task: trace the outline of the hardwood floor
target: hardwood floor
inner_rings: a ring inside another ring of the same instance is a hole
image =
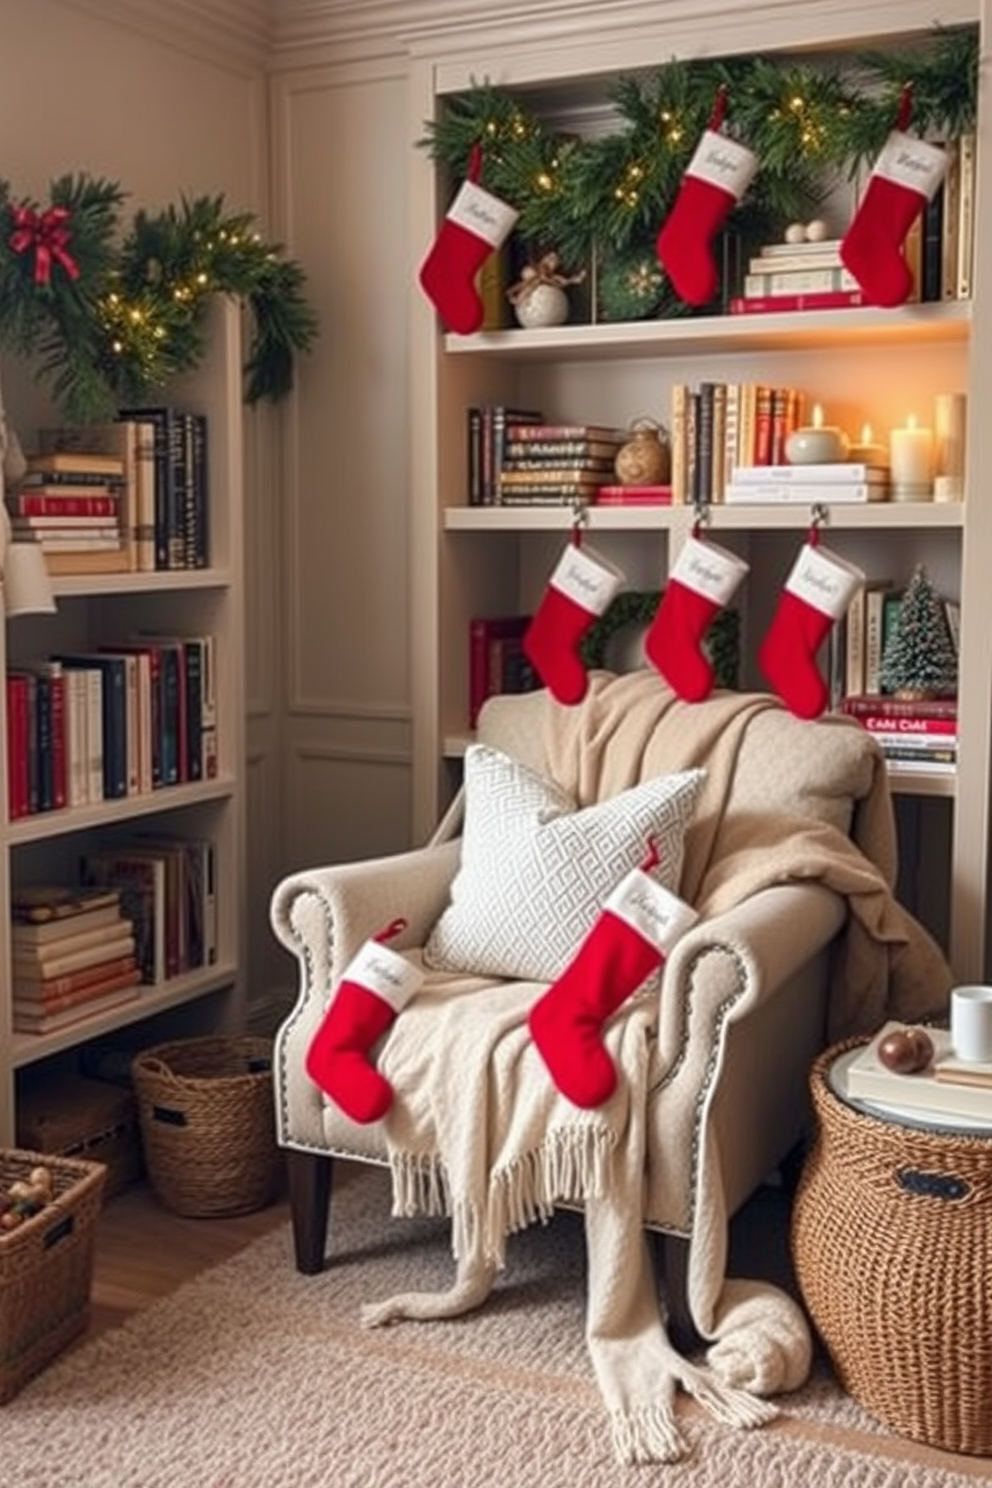
[[[87,1337],[115,1325],[183,1284],[198,1272],[219,1263],[288,1218],[288,1204],[284,1197],[255,1213],[229,1218],[190,1219],[173,1214],[157,1201],[146,1182],[131,1185],[105,1204],[97,1224],[92,1295],[92,1322]]]

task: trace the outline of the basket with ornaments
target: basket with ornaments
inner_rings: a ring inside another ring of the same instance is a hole
[[[40,1165],[31,1168],[26,1177],[13,1179],[0,1194],[0,1234],[14,1231],[26,1220],[39,1213],[52,1202],[54,1195],[53,1175],[48,1167]]]

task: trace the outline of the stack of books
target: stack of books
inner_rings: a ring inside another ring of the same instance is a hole
[[[39,542],[50,574],[127,571],[131,564],[125,536],[126,519],[122,513],[126,475],[125,462],[118,456],[81,452],[43,453],[27,458],[27,472],[16,489],[5,496],[14,540]]]
[[[840,255],[841,238],[795,243],[784,242],[766,245],[749,261],[748,272],[743,279],[743,295],[731,299],[729,308],[732,314],[782,312],[791,312],[806,309],[844,308],[865,303],[859,283],[843,266]]]
[[[879,743],[890,771],[953,774],[957,766],[958,746],[957,699],[952,697],[932,699],[904,699],[884,694],[865,694],[845,696],[840,705],[841,711],[857,720]]]
[[[213,840],[166,835],[139,836],[114,847],[84,855],[81,874],[87,884],[117,893],[124,911],[132,921],[140,981],[154,985],[217,962],[218,938],[216,875],[216,848]]]
[[[615,461],[618,450],[630,435],[612,427],[587,424],[532,424],[516,424],[508,429],[499,478],[498,503],[504,505],[551,505],[595,501],[600,488],[615,483]]]
[[[929,1116],[943,1119],[952,1124],[955,1118],[984,1125],[992,1123],[992,1065],[962,1060],[954,1054],[949,1031],[929,1026],[926,1030],[934,1049],[934,1059],[926,1069],[910,1074],[896,1073],[883,1064],[879,1056],[879,1047],[887,1036],[906,1025],[887,1021],[867,1045],[850,1056],[843,1074],[844,1087],[849,1097],[898,1114],[913,1112],[923,1121]]]
[[[732,480],[725,486],[725,499],[728,504],[778,504],[785,503],[816,504],[854,504],[885,501],[889,495],[889,468],[852,461],[802,465],[778,464],[735,468]]]
[[[36,1034],[49,1033],[93,1015],[136,1000],[140,978],[133,925],[122,911],[120,894],[114,890],[95,890],[56,885],[16,889],[12,897],[12,983],[13,1031]]]
[[[468,410],[467,444],[468,454],[468,505],[493,505],[499,501],[500,474],[503,463],[507,439],[515,426],[540,422],[543,416],[541,410],[519,408],[503,404],[471,405]]]

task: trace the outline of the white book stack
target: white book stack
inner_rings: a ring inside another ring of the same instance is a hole
[[[834,503],[854,504],[887,500],[889,492],[889,473],[886,467],[852,461],[818,464],[792,465],[743,466],[736,469],[732,479],[725,487],[725,501],[729,504],[797,504]]]

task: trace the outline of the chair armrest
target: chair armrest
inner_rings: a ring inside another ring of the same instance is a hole
[[[330,991],[360,946],[399,916],[407,921],[406,929],[389,944],[395,950],[421,946],[445,907],[460,857],[460,839],[392,856],[308,870],[291,875],[277,885],[270,902],[270,921],[276,937],[299,961],[299,987],[296,1002],[275,1035],[274,1070],[278,1138],[284,1145],[321,1146],[322,1096],[305,1074],[304,1056],[324,1014]]]
[[[648,1122],[648,1190],[645,1209],[650,1220],[684,1235],[690,1231],[693,1198],[704,1169],[713,1175],[715,1123],[738,1134],[721,1185],[729,1210],[765,1176],[796,1138],[802,1116],[808,1060],[825,1039],[826,949],[846,919],[845,901],[819,884],[776,886],[763,890],[729,911],[697,924],[680,940],[667,961],[661,985],[656,1050]]]
[[[844,923],[847,908],[839,896],[817,884],[770,886],[723,914],[697,923],[678,943],[667,961],[661,987],[658,1058],[664,1068],[683,1054],[688,1040],[694,1041],[698,1034],[712,1046],[719,1017],[734,1023],[771,997],[805,964],[815,958],[830,942]]]

